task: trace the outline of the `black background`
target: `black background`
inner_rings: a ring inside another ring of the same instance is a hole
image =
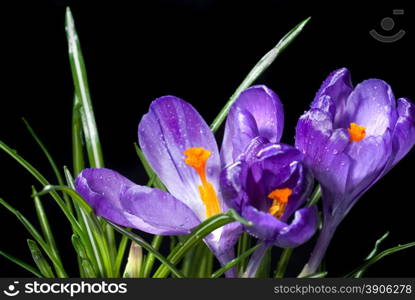
[[[372,77],[384,79],[392,86],[396,96],[415,99],[413,70],[414,36],[414,12],[402,2],[390,1],[383,4],[369,0],[363,8],[363,1],[301,3],[297,1],[160,1],[54,1],[15,1],[13,6],[1,3],[1,75],[0,138],[43,172],[48,179],[54,176],[42,154],[27,132],[20,118],[25,117],[35,129],[59,164],[71,166],[71,110],[73,91],[64,27],[65,6],[71,6],[83,50],[106,166],[119,171],[138,183],[145,183],[146,178],[134,151],[133,144],[136,139],[137,124],[153,99],[166,94],[176,95],[193,104],[204,117],[210,123],[253,65],[290,29],[309,15],[313,18],[300,35],[257,82],[265,84],[279,95],[284,105],[286,116],[283,142],[292,144],[296,121],[309,104],[324,78],[334,69],[345,66],[351,70],[354,84]],[[414,227],[413,194],[415,154],[412,150],[393,170],[366,193],[339,227],[327,254],[327,266],[330,276],[341,276],[360,264],[373,247],[375,240],[389,230],[391,234],[384,247],[415,241]],[[32,177],[4,153],[0,153],[1,167],[0,196],[11,203],[36,223],[31,195],[31,185],[39,186]],[[0,208],[1,231],[0,249],[31,263],[26,241],[29,236],[19,222],[4,209]],[[380,277],[414,276],[414,248],[381,260],[367,272],[367,276]],[[69,226],[53,201],[45,198],[48,213],[61,250],[65,255],[64,263],[74,276],[77,268],[67,261],[76,261],[70,244]],[[301,269],[313,244],[312,240],[294,252],[288,275],[293,276]],[[374,29],[386,36],[402,28],[408,32],[403,39],[391,44],[380,43],[368,35],[369,30]],[[31,276],[4,258],[0,258],[0,277]],[[394,16],[395,27],[390,33],[380,29],[380,21],[397,8],[405,9],[404,16]]]

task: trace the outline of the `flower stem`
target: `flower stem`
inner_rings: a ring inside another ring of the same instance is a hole
[[[331,222],[326,222],[323,226],[316,244],[309,260],[301,272],[297,277],[304,277],[315,273],[320,265],[322,260],[324,257],[329,244],[330,244],[332,238],[337,227],[338,226],[332,226]]]
[[[283,278],[285,273],[290,259],[292,254],[293,250],[292,248],[284,248],[282,252],[280,258],[278,262],[277,268],[275,274],[275,278]]]

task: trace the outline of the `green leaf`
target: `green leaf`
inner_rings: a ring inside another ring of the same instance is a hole
[[[283,249],[279,260],[277,266],[277,268],[275,274],[275,278],[283,278],[293,251],[293,249],[291,248],[286,248],[284,249]]]
[[[35,241],[28,239],[27,241],[29,249],[30,249],[32,256],[33,259],[43,276],[47,278],[55,278],[55,277],[51,268],[49,264],[38,247]]]
[[[59,277],[68,277],[62,265],[61,260],[57,257],[55,255],[48,244],[45,242],[40,234],[32,224],[18,211],[9,204],[4,199],[0,198],[0,204],[6,208],[17,217],[17,218],[23,225],[26,229],[39,244],[48,256],[53,263],[58,276]]]
[[[86,201],[74,190],[73,189],[66,186],[48,185],[46,185],[42,191],[34,195],[33,196],[33,197],[40,196],[50,193],[57,190],[62,191],[69,195],[86,213],[91,213],[92,209]]]
[[[211,275],[211,278],[217,278],[221,276],[224,273],[229,270],[234,266],[244,260],[249,256],[256,250],[264,244],[260,243],[249,249],[234,259],[228,262],[227,264],[216,271]]]
[[[387,256],[400,251],[413,247],[415,247],[415,242],[411,242],[403,245],[399,245],[395,247],[387,249],[373,256],[362,264],[361,266],[357,268],[353,271],[346,275],[345,277],[354,277],[356,273],[363,272],[364,272],[372,265],[381,259]]]
[[[69,56],[76,97],[79,98],[82,105],[80,109],[81,113],[82,122],[90,166],[99,168],[104,166],[102,151],[97,128],[87,80],[87,74],[79,40],[70,8],[66,8],[66,31],[67,35]]]
[[[50,185],[43,175],[28,162],[24,158],[17,154],[17,152],[9,147],[4,143],[0,140],[0,149],[4,150],[8,154],[13,158],[28,171],[44,186]],[[69,210],[62,198],[54,191],[52,190],[51,195],[56,202],[71,224],[73,229],[79,234],[82,234],[81,230],[77,221]]]
[[[307,275],[303,277],[300,278],[322,278],[327,277],[325,276],[329,273],[325,271],[324,272],[312,273],[314,274]]]
[[[278,56],[298,35],[303,29],[305,25],[309,22],[310,18],[309,17],[297,25],[282,38],[277,44],[277,45],[261,58],[258,62],[248,74],[241,84],[230,98],[216,118],[214,120],[210,127],[213,132],[217,131],[226,117],[228,113],[230,108],[234,102],[244,90],[250,86],[273,62]]]
[[[310,199],[307,204],[307,206],[311,206],[317,204],[321,197],[321,192],[322,192],[320,183],[315,189],[312,194]]]
[[[80,173],[85,167],[83,152],[83,147],[82,126],[81,109],[82,105],[78,97],[74,96],[74,100],[72,112],[72,150],[73,168],[74,176]]]
[[[145,260],[143,268],[143,277],[145,278],[149,277],[153,267],[155,259],[155,255],[151,252],[150,251],[146,259]],[[163,236],[157,235],[156,234],[153,238],[152,244],[151,244],[154,249],[159,250],[160,247],[163,240]]]
[[[81,273],[82,274],[83,273],[85,277],[90,278],[96,278],[97,276],[91,262],[89,258],[86,250],[80,238],[75,234],[73,234],[71,240],[75,250],[76,251],[81,263],[79,268],[82,268]]]
[[[26,126],[29,132],[33,138],[39,146],[46,157],[55,174],[57,180],[59,184],[59,185],[63,185],[64,183],[62,176],[53,158],[50,154],[46,147],[37,135],[26,119],[22,118],[22,119]],[[72,213],[72,208],[69,199],[64,194],[64,199],[69,211]]]
[[[176,268],[173,264],[155,249],[148,243],[143,239],[137,235],[113,223],[109,222],[108,223],[112,225],[114,229],[124,235],[125,235],[131,240],[136,243],[149,252],[153,253],[156,258],[172,272],[175,276],[179,278],[183,278],[184,277],[182,273],[178,270]]]
[[[386,232],[383,236],[376,241],[375,244],[374,248],[365,259],[365,260],[369,260],[371,259],[378,253],[379,247],[384,240],[389,236],[389,232]]]
[[[43,235],[46,240],[47,243],[51,248],[57,258],[59,258],[59,252],[51,229],[49,223],[47,216],[44,210],[43,205],[39,197],[35,196],[34,198],[33,196],[36,211],[41,228]],[[37,192],[33,186],[32,187],[32,193],[36,195]]]
[[[180,244],[169,254],[168,259],[174,265],[178,263],[187,251],[197,244],[201,240],[210,233],[219,228],[223,226],[232,222],[237,221],[249,227],[251,224],[238,215],[235,211],[231,209],[225,213],[216,214],[203,222],[195,228],[185,241],[181,244]],[[158,269],[153,276],[153,278],[165,278],[169,273],[169,269],[165,265],[161,265]]]
[[[238,257],[247,251],[251,246],[251,236],[246,232],[244,232],[240,237],[238,244],[237,251],[237,255]],[[239,273],[243,273],[247,267],[248,261],[245,257],[244,259],[241,259],[238,264],[238,271]]]
[[[33,267],[17,258],[0,250],[0,254],[14,263],[18,265],[24,269],[28,271],[39,278],[41,278],[43,277],[41,273],[40,273]]]
[[[101,254],[99,250],[99,246],[96,240],[92,223],[93,223],[92,219],[96,219],[96,216],[93,214],[87,214],[75,201],[74,206],[78,215],[78,219],[83,229],[83,232],[86,232],[86,235],[80,236],[83,243],[88,253],[88,256],[96,273],[101,277],[105,277],[105,272]],[[75,188],[73,179],[69,170],[64,166],[64,173],[69,187],[74,190]],[[95,220],[95,224],[99,221]]]
[[[117,276],[120,276],[121,265],[123,260],[124,256],[128,241],[128,237],[124,235],[122,235],[118,248],[117,254],[115,262],[115,274],[117,274]]]

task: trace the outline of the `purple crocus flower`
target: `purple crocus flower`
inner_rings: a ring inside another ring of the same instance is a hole
[[[268,89],[263,89],[254,91],[248,90],[237,99],[229,113],[223,145],[227,145],[233,152],[221,152],[226,155],[225,160],[233,162],[222,171],[221,178],[222,191],[225,201],[245,218],[251,222],[252,226],[245,228],[250,234],[264,242],[263,247],[259,248],[251,259],[245,276],[254,276],[265,251],[270,245],[274,245],[285,248],[293,248],[305,242],[314,234],[317,224],[317,211],[314,206],[302,208],[309,194],[313,180],[310,171],[302,164],[303,154],[294,147],[278,143],[282,134],[283,124],[283,115],[282,106],[276,94]]]
[[[154,171],[170,193],[153,188],[137,185],[118,173],[108,169],[85,169],[76,178],[76,189],[92,207],[97,215],[121,225],[160,235],[178,235],[187,234],[202,221],[211,216],[228,210],[228,206],[223,200],[219,182],[221,169],[232,159],[227,153],[237,154],[239,145],[232,144],[232,137],[239,129],[232,125],[232,121],[227,122],[231,128],[225,129],[225,138],[222,149],[222,162],[214,136],[206,123],[194,108],[188,103],[174,96],[167,96],[156,99],[151,103],[149,112],[143,116],[138,129],[139,143],[146,158]],[[233,247],[242,230],[240,224],[235,222],[218,229],[205,238],[206,243],[222,264],[228,262],[233,256]],[[248,107],[256,107],[251,102],[255,99],[260,106],[261,96],[268,97],[267,88],[258,85],[243,92],[240,99],[249,98],[246,102]],[[267,131],[277,131],[276,121],[268,117]],[[254,114],[260,124],[262,116]],[[277,108],[267,107],[275,112]]]
[[[324,221],[322,231],[309,261],[303,270],[302,275],[314,273],[318,267],[337,226],[360,197],[407,153],[415,143],[415,106],[407,99],[401,98],[396,101],[390,87],[386,82],[376,79],[365,80],[353,89],[349,71],[344,68],[335,71],[326,79],[315,97],[310,109],[299,120],[296,131],[296,145],[305,155],[305,162],[312,170],[314,175],[322,186],[322,192],[324,215]]]

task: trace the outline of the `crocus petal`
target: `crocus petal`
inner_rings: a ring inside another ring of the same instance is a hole
[[[97,215],[105,218],[120,225],[138,229],[152,234],[169,235],[176,235],[187,234],[200,222],[191,209],[186,206],[180,201],[163,191],[143,186],[136,185],[123,176],[116,172],[105,168],[98,169],[85,169],[78,176],[75,183],[77,192],[91,205]]]
[[[206,209],[203,203],[200,199],[198,188],[200,184],[200,179],[198,175],[192,167],[186,165],[184,151],[189,148],[196,147],[200,147],[212,152],[207,162],[207,178],[217,191],[219,185],[220,163],[219,153],[215,139],[209,127],[199,114],[191,105],[184,101],[173,96],[166,96],[157,99],[152,102],[148,113],[144,115],[139,125],[138,133],[140,146],[152,168],[167,188],[171,194],[182,201],[193,210],[202,221],[205,217]]]
[[[317,215],[317,208],[314,206],[310,206],[299,210],[295,213],[293,221],[287,226],[281,230],[275,242],[275,245],[285,248],[293,248],[304,243],[310,239],[314,234],[316,230],[318,221]]]
[[[299,207],[303,206],[308,198],[312,189],[314,180],[312,175],[309,169],[305,165],[300,162],[296,161],[291,164],[290,167],[292,171],[290,178],[281,186],[290,188],[292,191],[292,195],[290,195],[285,211],[281,218],[282,222],[287,222],[293,213],[299,209]]]
[[[243,152],[248,142],[244,135],[240,135],[241,132],[247,132],[247,128],[251,128],[249,132],[251,135],[257,130],[259,136],[266,138],[271,142],[279,142],[283,131],[284,117],[282,104],[277,95],[267,87],[262,85],[258,85],[249,88],[242,92],[230,109],[228,118],[226,123],[222,151],[222,157],[225,165],[235,160],[239,154]],[[255,121],[256,127],[252,124],[252,120]],[[246,116],[250,114],[252,118]],[[231,158],[229,152],[233,154]]]
[[[398,101],[398,119],[394,131],[393,137],[393,141],[395,152],[395,157],[392,165],[394,165],[404,157],[409,151],[415,143],[415,105],[407,99],[401,97]]]
[[[328,114],[318,109],[312,109],[301,117],[297,125],[296,132],[296,147],[302,151],[305,155],[305,162],[313,171],[314,175],[322,185],[327,187],[336,194],[343,194],[346,190],[349,171],[351,164],[350,157],[344,153],[349,144],[349,136],[345,129],[337,129],[333,130],[333,125]]]
[[[348,200],[338,203],[346,210],[343,214],[347,213],[347,212],[358,198],[383,175],[391,163],[392,151],[392,145],[389,131],[382,136],[370,136],[359,142],[351,143],[347,150],[347,153],[350,157],[352,161],[348,182],[347,199],[351,199],[353,202],[348,203]]]
[[[244,206],[242,210],[242,217],[251,222],[252,222],[252,226],[246,226],[245,230],[252,235],[257,238],[267,242],[275,241],[277,235],[287,224],[274,217],[274,216],[266,212],[260,211],[252,206]]]
[[[133,226],[133,227],[149,233],[161,235],[177,235],[190,233],[193,228],[201,223],[192,210],[180,201],[166,192],[144,186],[135,185],[127,188],[120,195],[121,201],[126,217]]]
[[[123,208],[120,202],[120,195],[124,188],[134,186],[135,184],[117,172],[103,168],[97,168],[95,169],[85,169],[76,177],[75,186],[76,190],[90,205],[98,216],[101,216],[123,226],[131,227],[132,225],[129,220],[125,217]]]
[[[259,131],[255,119],[251,113],[243,109],[238,107],[231,109],[231,113],[228,114],[222,146],[221,153],[222,165],[225,166],[235,161],[238,157],[243,151],[252,139],[259,136]]]
[[[228,207],[232,208],[239,212],[240,212],[243,198],[244,194],[242,184],[245,181],[247,169],[247,164],[242,161],[237,161],[223,169],[220,179],[222,196],[224,200]]]
[[[330,113],[335,124],[339,123],[338,122],[338,118],[343,115],[343,113],[346,103],[348,97],[352,91],[353,87],[352,88],[351,77],[350,73],[345,67],[340,69],[336,70],[329,75],[323,83],[316,95],[312,104],[311,103],[311,108],[318,108],[328,113]]]
[[[357,123],[357,124],[366,128],[366,135],[383,135],[387,129],[392,129],[395,124],[397,116],[395,99],[390,86],[384,81],[376,79],[370,79],[358,84],[347,100],[344,116],[341,121],[341,127],[348,128],[351,122]]]

